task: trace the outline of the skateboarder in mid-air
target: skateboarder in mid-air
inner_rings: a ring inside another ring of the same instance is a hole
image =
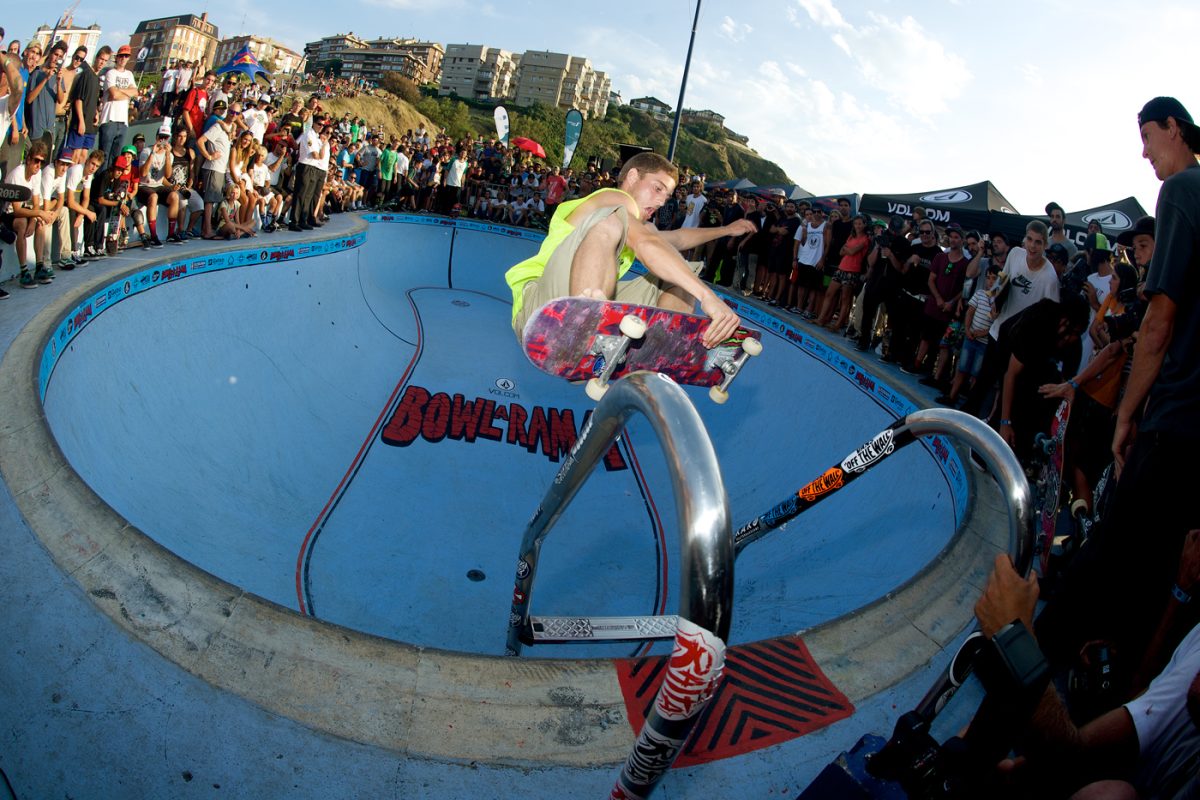
[[[725,226],[659,231],[651,223],[659,207],[672,195],[679,175],[674,165],[658,154],[644,152],[626,161],[620,173],[617,188],[600,189],[583,198],[561,203],[550,222],[547,236],[536,255],[508,269],[505,277],[513,292],[513,328],[520,342],[528,318],[546,302],[560,297],[575,296],[653,306],[690,315],[696,302],[712,321],[704,336],[704,346],[713,348],[734,334],[740,323],[739,317],[701,281],[679,253],[724,236],[738,236],[757,231],[752,222],[742,219]],[[628,281],[618,282],[637,258],[651,274]]]

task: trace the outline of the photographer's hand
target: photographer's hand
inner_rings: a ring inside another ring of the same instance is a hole
[[[990,638],[1001,628],[1017,619],[1023,622],[1032,634],[1033,628],[1033,616],[1039,592],[1037,577],[1032,571],[1027,578],[1019,577],[1008,554],[998,554],[995,559],[992,572],[983,593],[975,606],[975,614],[983,633]]]

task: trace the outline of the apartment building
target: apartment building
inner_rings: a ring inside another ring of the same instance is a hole
[[[76,26],[69,15],[60,25],[56,31],[49,25],[40,25],[30,41],[41,44],[43,53],[47,51],[51,45],[50,38],[53,33],[56,41],[66,41],[68,57],[80,46],[87,48],[89,54],[94,54],[100,45],[101,28],[97,23],[85,28]]]
[[[602,117],[606,114],[611,81],[605,73],[595,71],[586,57],[543,51],[527,51],[520,56],[515,101],[517,105],[530,105],[537,103],[564,109],[578,108],[585,117]]]
[[[513,96],[518,63],[511,52],[485,45],[449,44],[446,48],[438,94],[442,96],[453,95],[463,98],[485,101],[509,99]]]
[[[337,34],[304,45],[308,65],[314,69],[321,69],[325,63],[336,60],[342,61],[341,72],[343,77],[360,78],[377,84],[385,72],[397,72],[419,84],[435,83],[440,79],[445,48],[439,43],[402,38],[381,38],[366,40],[351,33]]]
[[[129,43],[132,50],[136,55],[144,47],[149,52],[141,68],[147,72],[161,71],[176,60],[197,61],[207,68],[214,66],[219,37],[217,26],[208,21],[208,13],[204,12],[199,16],[188,14],[145,20],[138,23]]]

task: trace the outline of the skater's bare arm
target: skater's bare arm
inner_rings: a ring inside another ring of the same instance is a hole
[[[679,287],[698,300],[704,313],[713,321],[704,336],[705,347],[712,347],[733,335],[740,323],[739,317],[696,276],[675,247],[665,241],[659,232],[646,225],[632,225],[629,231],[628,243],[637,257],[651,273],[668,284]]]
[[[758,229],[750,220],[741,219],[724,226],[705,228],[682,228],[675,230],[658,232],[663,240],[680,251],[687,250],[725,236],[739,236],[754,232]]]

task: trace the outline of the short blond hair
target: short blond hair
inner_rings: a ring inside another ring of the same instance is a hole
[[[631,170],[636,170],[642,175],[655,172],[661,172],[665,173],[678,183],[678,168],[670,161],[657,153],[646,151],[637,154],[623,164],[618,177],[618,185],[623,184]]]

